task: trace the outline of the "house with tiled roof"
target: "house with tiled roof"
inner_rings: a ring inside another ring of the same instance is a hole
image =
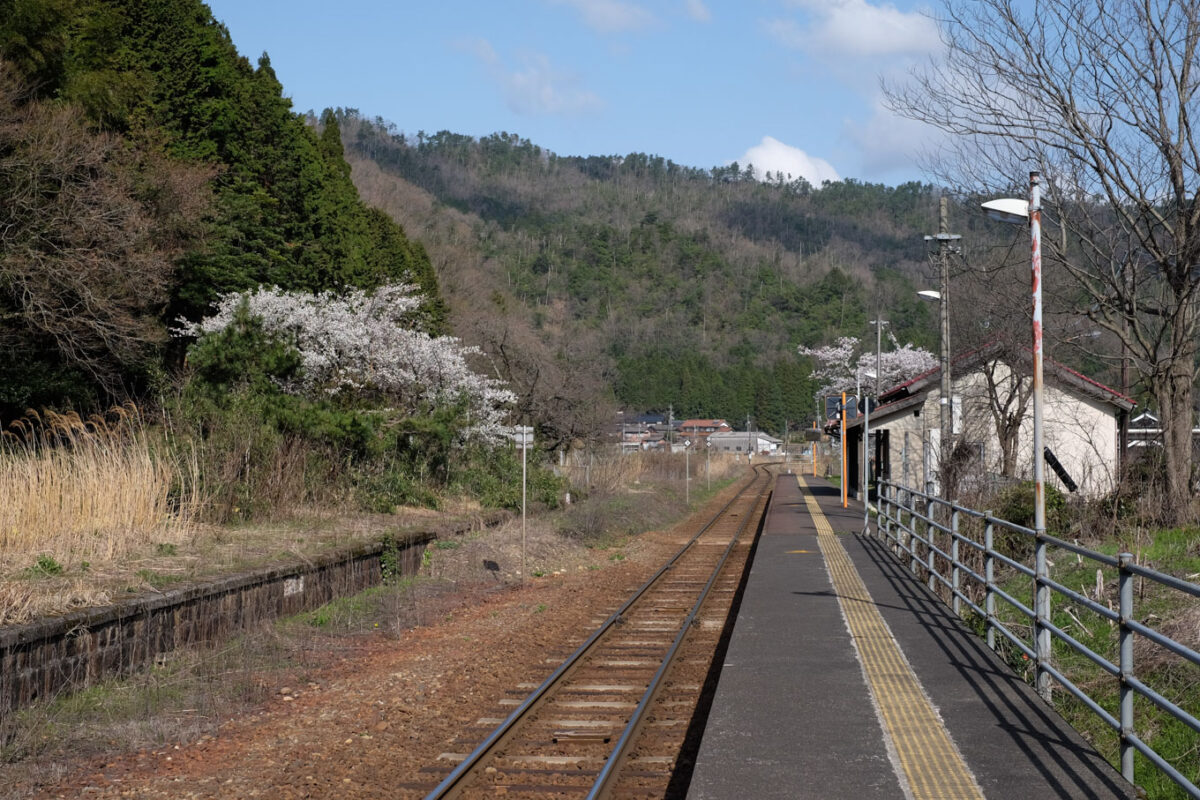
[[[688,419],[681,423],[678,430],[679,436],[696,444],[702,444],[712,433],[725,433],[731,431],[732,427],[723,419]]]
[[[778,450],[783,441],[760,431],[723,431],[711,433],[706,442],[712,453],[732,454],[745,456],[749,454],[768,455],[775,454]]]
[[[1028,350],[993,345],[958,356],[951,364],[952,389],[950,407],[953,464],[964,488],[1033,479],[1031,355]],[[1123,437],[1135,402],[1131,398],[1051,359],[1044,359],[1043,436],[1046,481],[1066,492],[1077,491],[1088,496],[1102,495],[1115,489],[1124,459]],[[939,492],[939,457],[941,453],[941,366],[883,392],[870,415],[870,457],[873,474],[913,488]],[[862,431],[865,420],[859,416],[847,423],[847,459],[850,487],[857,492],[861,484]]]

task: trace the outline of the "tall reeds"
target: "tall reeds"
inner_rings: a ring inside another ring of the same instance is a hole
[[[145,544],[178,541],[188,534],[199,505],[194,454],[173,449],[165,435],[147,425],[134,405],[127,405],[85,420],[75,413],[30,412],[0,435],[0,556],[47,555],[63,566],[88,561],[113,560]]]

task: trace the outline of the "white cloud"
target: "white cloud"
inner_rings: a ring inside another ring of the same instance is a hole
[[[498,55],[490,42],[482,38],[470,38],[458,40],[455,44],[455,48],[470,53],[485,64],[490,66],[499,64],[500,60]]]
[[[788,145],[770,136],[764,136],[760,144],[750,148],[737,162],[741,165],[753,164],[756,177],[763,179],[766,172],[781,173],[793,179],[802,177],[815,187],[820,187],[824,181],[839,181],[840,177],[834,167],[827,161],[809,155],[801,149]]]
[[[554,5],[566,5],[573,8],[581,14],[586,24],[596,32],[606,34],[643,30],[655,23],[653,14],[639,5],[619,0],[550,0]]]
[[[686,9],[689,16],[694,20],[701,22],[707,22],[711,21],[711,12],[702,0],[686,0]]]
[[[800,50],[805,49],[809,46],[812,37],[808,30],[792,19],[772,19],[764,22],[763,24],[769,36],[788,48]]]
[[[508,105],[515,112],[521,114],[571,114],[597,110],[604,104],[596,94],[579,86],[577,76],[554,69],[544,55],[530,53],[522,57],[522,67],[501,77]]]
[[[515,113],[525,115],[566,115],[590,112],[603,108],[603,101],[594,93],[581,86],[577,75],[554,68],[545,55],[529,52],[518,56],[519,66],[511,68],[486,39],[478,38],[460,41],[458,47],[476,57],[487,69],[491,78],[500,86],[507,106]]]
[[[846,57],[917,56],[934,52],[941,46],[936,23],[922,12],[903,12],[890,3],[874,5],[866,0],[799,0],[791,4],[807,12],[803,21],[790,18],[770,20],[766,24],[767,32],[784,45],[812,53]]]
[[[790,13],[762,22],[766,35],[781,45],[800,54],[798,68],[808,79],[824,82],[838,92],[837,109],[829,108],[829,113],[842,116],[843,147],[838,158],[853,161],[854,172],[875,175],[911,171],[916,154],[936,137],[931,128],[896,116],[884,106],[880,82],[903,87],[909,80],[909,70],[922,60],[938,57],[943,47],[936,22],[923,10],[901,11],[889,0],[786,0]]]
[[[846,138],[855,145],[861,155],[863,171],[874,174],[885,174],[895,171],[909,171],[915,163],[920,163],[934,151],[944,139],[944,133],[924,123],[897,116],[884,106],[880,97],[876,102],[872,115],[865,123],[847,121],[844,126]]]

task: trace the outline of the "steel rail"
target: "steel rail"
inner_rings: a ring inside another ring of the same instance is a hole
[[[455,792],[463,787],[464,780],[481,765],[486,755],[509,737],[530,710],[536,706],[551,690],[557,684],[580,663],[583,657],[611,628],[622,620],[625,613],[642,598],[679,559],[692,548],[696,541],[722,518],[728,510],[746,494],[760,478],[771,473],[764,467],[755,466],[753,475],[737,493],[690,539],[661,567],[616,611],[611,615],[478,746],[429,793],[423,800],[443,800],[454,796]]]
[[[617,765],[639,732],[646,713],[653,701],[680,647],[711,590],[723,570],[734,547],[739,541],[753,515],[744,515],[740,524],[713,570],[708,580],[681,626],[672,644],[634,711],[625,729],[597,778],[586,800],[599,800],[610,797],[614,786],[613,781],[618,769]],[[767,514],[769,514],[771,500],[768,500]]]

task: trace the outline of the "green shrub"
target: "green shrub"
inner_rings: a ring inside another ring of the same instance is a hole
[[[375,513],[391,513],[399,506],[416,506],[436,509],[439,504],[438,497],[430,487],[408,475],[402,466],[392,463],[365,465],[355,472],[355,493],[359,507],[363,510]]]
[[[44,554],[37,557],[36,561],[32,566],[25,569],[25,573],[28,577],[39,578],[61,575],[65,568],[55,559],[50,555]]]
[[[488,447],[477,445],[465,449],[456,460],[451,475],[453,485],[460,491],[476,498],[486,507],[520,510],[521,505],[522,477],[521,454],[514,446],[506,445]],[[528,503],[552,509],[559,506],[563,494],[568,488],[567,480],[555,474],[544,462],[541,452],[530,450],[526,464],[526,491]]]
[[[993,504],[993,515],[1006,521],[1032,529],[1035,527],[1035,485],[1031,482],[1024,482],[1002,491]],[[1066,535],[1072,521],[1065,495],[1054,486],[1045,485],[1045,503],[1046,529],[1049,534],[1060,537]],[[996,546],[998,551],[1015,560],[1027,560],[1032,557],[1035,549],[1034,538],[1024,533],[997,528]]]
[[[521,468],[520,455],[514,447],[508,446],[486,447],[478,445],[468,448],[463,454],[462,459],[455,464],[452,475],[452,484],[457,491],[477,498],[483,506],[493,508],[519,509],[521,504]]]

